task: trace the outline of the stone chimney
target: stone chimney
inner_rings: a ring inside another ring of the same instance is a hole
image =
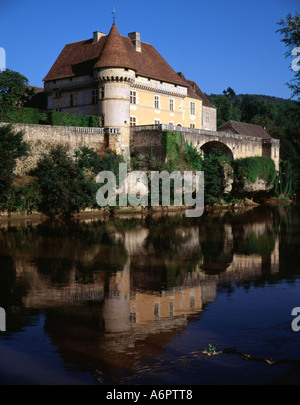
[[[107,35],[104,33],[99,31],[95,31],[94,33],[93,31],[93,43],[97,43],[101,37]]]
[[[136,51],[141,52],[141,48],[140,33],[138,32],[131,32],[133,33],[128,33],[128,36],[135,47]]]

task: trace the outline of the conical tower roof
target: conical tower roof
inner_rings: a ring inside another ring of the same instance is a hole
[[[128,49],[128,45],[129,46],[133,47],[133,45],[127,41],[124,41],[119,32],[115,23],[114,22],[108,35],[98,61],[94,66],[94,68],[113,67],[119,67],[132,69],[136,71],[136,67],[134,62],[132,59],[132,49]]]

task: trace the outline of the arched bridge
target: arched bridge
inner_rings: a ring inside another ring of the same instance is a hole
[[[183,140],[205,153],[209,152],[215,148],[231,160],[241,158],[252,156],[267,156],[273,159],[276,169],[279,170],[279,152],[280,144],[279,140],[271,138],[262,127],[256,125],[240,123],[239,127],[245,134],[237,132],[236,128],[228,126],[223,129],[224,126],[217,131],[212,131],[172,126],[168,125],[159,125],[139,126],[131,127],[131,141],[130,145],[135,154],[136,158],[139,160],[147,159],[151,154],[155,159],[163,156],[162,145],[162,135],[163,131],[181,132]]]

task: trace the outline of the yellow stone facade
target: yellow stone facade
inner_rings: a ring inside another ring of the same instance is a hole
[[[145,79],[147,86],[141,85],[142,79],[142,77],[131,86],[130,95],[130,122],[131,126],[136,125],[145,125],[162,124],[201,129],[202,115],[202,101],[195,98],[191,98],[187,96],[187,88],[167,83],[162,83],[151,80]]]

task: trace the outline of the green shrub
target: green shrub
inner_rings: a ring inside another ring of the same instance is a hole
[[[38,184],[35,179],[31,179],[31,181],[24,182],[24,183],[13,188],[13,204],[10,208],[6,207],[9,211],[14,211],[25,212],[30,215],[31,213],[38,210],[41,199],[40,189]]]
[[[47,125],[64,126],[90,127],[88,126],[98,127],[99,117],[95,116],[78,115],[76,114],[66,113],[58,111],[49,111],[47,114]]]
[[[75,213],[90,206],[93,202],[95,189],[92,183],[86,180],[84,171],[77,165],[69,155],[67,148],[59,145],[50,149],[48,153],[43,155],[38,162],[36,167],[30,174],[36,178],[40,191],[40,200],[38,205],[39,211],[50,217],[58,215],[65,216],[70,216]]]
[[[196,148],[195,148],[190,144],[186,143],[185,146],[185,159],[189,168],[197,170],[202,170],[203,163],[203,159],[202,155],[198,152]]]
[[[274,192],[276,196],[281,197],[290,197],[293,191],[293,172],[291,163],[288,161],[281,161],[280,163],[280,167],[278,176],[276,178],[274,188]]]
[[[17,123],[38,124],[39,122],[40,117],[40,113],[38,109],[34,108],[16,107],[11,107],[9,108],[5,108],[7,109],[1,111],[0,115],[0,119],[2,122]]]
[[[90,116],[66,113],[61,112],[57,111],[50,111],[46,113],[42,113],[36,108],[18,107],[14,106],[0,110],[0,121],[3,122],[16,123],[39,124],[47,125],[68,126],[91,127],[98,127],[99,121],[99,116]]]
[[[13,206],[12,184],[15,178],[14,172],[16,165],[16,159],[27,155],[29,148],[28,144],[23,141],[23,132],[13,132],[11,125],[0,127],[0,206],[5,207],[9,205]]]
[[[205,156],[202,165],[202,169],[204,172],[204,187],[205,201],[208,202],[217,196],[221,196],[223,193],[223,187],[224,175],[223,168],[221,164],[222,160],[222,157],[217,156],[211,153],[211,154]]]
[[[268,185],[273,185],[276,177],[276,171],[274,162],[271,158],[262,156],[258,156],[256,157],[249,157],[245,158],[237,159],[232,162],[232,166],[234,170],[236,180],[243,183],[244,178],[251,183],[255,182],[259,178],[265,180]]]

